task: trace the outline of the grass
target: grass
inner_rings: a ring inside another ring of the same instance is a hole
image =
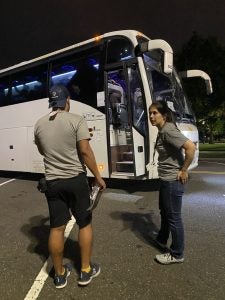
[[[200,158],[224,158],[225,160],[225,143],[221,143],[209,144],[208,143],[202,144],[200,142],[199,146],[200,154]]]
[[[218,143],[210,144],[206,143],[204,144],[200,143],[199,146],[199,150],[202,151],[225,151],[225,143]]]

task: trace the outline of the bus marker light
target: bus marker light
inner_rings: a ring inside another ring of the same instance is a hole
[[[140,31],[139,33],[138,31],[137,36],[142,37],[143,35]]]
[[[101,36],[97,36],[94,38],[96,42],[100,41],[101,40]]]
[[[104,165],[103,164],[99,164],[98,167],[99,171],[103,171],[104,169]]]

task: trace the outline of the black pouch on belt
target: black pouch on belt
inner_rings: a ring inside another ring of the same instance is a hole
[[[45,193],[47,190],[47,185],[45,177],[44,177],[40,179],[38,183],[37,188],[41,193]]]

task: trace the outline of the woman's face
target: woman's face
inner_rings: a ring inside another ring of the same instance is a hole
[[[163,116],[154,105],[151,105],[149,109],[149,115],[150,121],[152,125],[158,127],[158,128],[162,128],[166,121],[166,116]]]

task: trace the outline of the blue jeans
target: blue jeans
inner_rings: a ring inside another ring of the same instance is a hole
[[[170,233],[172,237],[172,243],[170,249],[170,254],[176,258],[183,258],[184,246],[184,229],[181,214],[182,202],[182,198],[184,191],[185,185],[178,181],[166,181],[160,180],[159,205],[160,212],[161,216],[161,225],[160,230],[158,234],[157,240],[161,243],[166,244]]]

